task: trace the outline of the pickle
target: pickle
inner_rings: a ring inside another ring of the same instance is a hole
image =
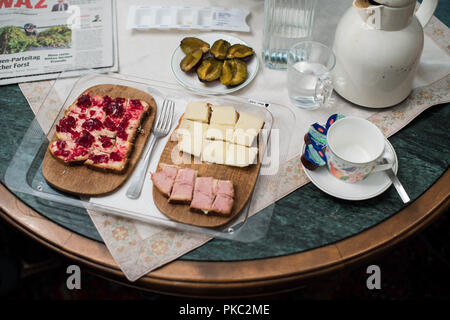
[[[221,75],[222,69],[222,62],[211,57],[204,59],[200,65],[197,69],[197,74],[200,81],[205,82],[210,82],[219,79]]]
[[[180,63],[180,68],[185,72],[187,72],[193,69],[197,66],[198,66],[203,56],[203,52],[201,49],[197,49],[190,53],[185,56]]]
[[[246,80],[247,76],[247,66],[245,62],[238,59],[232,59],[230,60],[225,60],[223,64],[222,71],[220,78],[221,83],[227,86],[234,86],[238,85],[242,83]]]
[[[214,57],[215,58],[219,60],[224,60],[226,59],[228,50],[230,47],[231,46],[229,42],[225,40],[221,39],[216,41],[215,41],[212,47],[211,48],[210,52]]]
[[[230,85],[231,81],[233,77],[233,71],[232,60],[225,60],[223,64],[222,71],[221,75],[220,80],[223,85]]]
[[[227,59],[232,59],[237,58],[241,59],[253,56],[255,54],[254,53],[253,49],[247,46],[240,44],[235,44],[228,49],[227,54]]]
[[[188,54],[198,49],[201,49],[203,53],[207,53],[210,49],[210,45],[202,40],[194,37],[187,37],[181,40],[180,46],[181,50],[186,54]]]

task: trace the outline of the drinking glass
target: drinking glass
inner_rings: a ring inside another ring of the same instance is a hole
[[[312,30],[314,19],[315,8],[317,0],[265,0],[264,17],[264,29],[262,57],[266,67],[277,69],[287,69],[287,54],[290,47],[297,42],[309,39],[312,34]]]
[[[291,47],[288,53],[288,70],[287,74],[288,91],[291,102],[297,107],[310,110],[325,106],[328,104],[333,88],[332,84],[331,73],[335,65],[335,56],[332,49],[323,44],[313,41],[302,41]]]

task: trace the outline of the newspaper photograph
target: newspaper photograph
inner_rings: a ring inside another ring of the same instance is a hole
[[[115,4],[113,0],[0,0],[0,85],[21,82],[55,78],[63,71],[74,71],[75,76],[77,70],[86,69],[100,69],[104,71],[117,71],[118,67],[115,13]]]

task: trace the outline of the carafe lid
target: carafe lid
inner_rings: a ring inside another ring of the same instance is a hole
[[[373,3],[383,5],[390,7],[403,7],[408,6],[414,2],[416,1],[414,0],[373,0],[369,2],[373,4]]]

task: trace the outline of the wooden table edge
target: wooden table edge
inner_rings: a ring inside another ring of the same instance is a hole
[[[337,271],[367,259],[390,248],[430,224],[438,216],[450,206],[450,172],[447,168],[445,173],[424,193],[412,203],[396,214],[372,228],[336,243],[294,254],[262,259],[241,261],[221,262],[190,261],[176,260],[152,272],[132,283],[127,280],[115,262],[104,244],[89,239],[72,232],[43,217],[21,201],[2,185],[0,187],[1,216],[9,223],[41,243],[69,258],[86,266],[91,271],[103,277],[134,287],[160,293],[185,296],[208,297],[221,297],[256,296],[274,292],[280,292],[304,285],[306,280]]]

